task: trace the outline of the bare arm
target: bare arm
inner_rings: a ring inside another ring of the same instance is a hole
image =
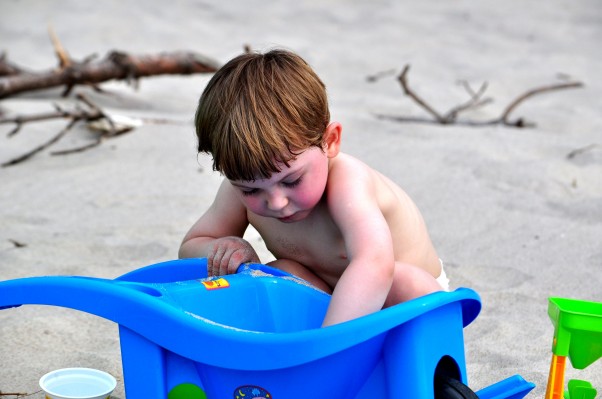
[[[229,182],[225,179],[219,189],[213,203],[192,227],[185,236],[179,250],[179,258],[202,257],[208,257],[208,275],[222,275],[234,273],[241,263],[252,262],[259,262],[259,258],[250,244],[246,241],[242,237],[248,225],[246,210],[239,200],[237,195]]]
[[[327,195],[329,210],[342,233],[350,262],[336,285],[323,325],[327,326],[356,318],[380,310],[384,304],[393,282],[395,263],[393,245],[389,227],[378,205],[376,187],[368,170],[352,171],[332,168]]]

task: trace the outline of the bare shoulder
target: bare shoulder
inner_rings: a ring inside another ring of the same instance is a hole
[[[353,187],[347,187],[348,189],[360,187],[364,190],[366,185],[372,184],[375,170],[373,169],[365,163],[350,155],[342,153],[339,153],[336,158],[333,159],[329,167],[329,177],[328,181],[329,189],[332,185],[336,187],[343,185],[346,185],[350,183],[354,183]]]
[[[331,175],[332,180],[329,176],[329,201],[333,214],[341,218],[347,218],[351,208],[364,224],[368,221],[368,212],[372,212],[372,218],[377,212],[384,217],[392,238],[396,260],[417,265],[428,270],[436,276],[439,269],[438,258],[432,244],[423,218],[420,211],[414,201],[395,181],[357,159],[345,154],[332,165]],[[340,203],[347,203],[354,199],[357,203],[341,212],[337,211]]]
[[[329,189],[334,195],[341,194],[346,195],[353,191],[363,195],[370,195],[377,203],[383,212],[391,209],[389,208],[400,206],[411,200],[402,188],[389,178],[360,160],[347,154],[339,154],[333,162],[329,172]]]

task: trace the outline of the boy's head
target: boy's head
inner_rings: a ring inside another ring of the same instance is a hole
[[[308,64],[299,56],[285,50],[274,50],[264,54],[250,53],[241,55],[231,60],[218,71],[209,82],[200,99],[195,118],[196,132],[199,140],[198,151],[213,154],[213,168],[231,180],[251,181],[260,178],[268,178],[279,171],[279,164],[285,164],[310,146],[321,147],[323,134],[330,120],[325,86]]]

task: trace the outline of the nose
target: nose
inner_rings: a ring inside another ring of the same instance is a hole
[[[276,190],[270,193],[269,193],[266,199],[266,205],[269,210],[276,211],[282,210],[289,202],[287,197],[281,190]]]

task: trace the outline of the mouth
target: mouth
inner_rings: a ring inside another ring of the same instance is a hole
[[[285,223],[290,223],[296,221],[297,212],[288,216],[282,217],[278,217],[277,219],[282,222]]]

